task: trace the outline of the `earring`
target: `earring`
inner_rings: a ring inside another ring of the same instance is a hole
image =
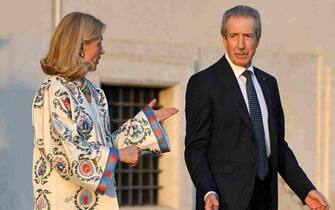
[[[83,42],[80,47],[79,55],[82,57],[84,57],[84,49]]]

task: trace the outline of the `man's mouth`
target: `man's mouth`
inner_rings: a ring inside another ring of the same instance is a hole
[[[249,55],[247,54],[235,54],[235,56],[240,57],[245,57]]]

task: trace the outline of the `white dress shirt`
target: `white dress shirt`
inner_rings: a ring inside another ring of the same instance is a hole
[[[252,78],[253,84],[255,88],[258,100],[260,105],[261,111],[264,130],[265,139],[267,154],[268,158],[269,157],[271,153],[270,144],[269,129],[268,124],[268,112],[266,103],[263,92],[259,83],[255,75],[254,70],[253,64],[252,64],[246,69],[252,72],[251,76]],[[232,68],[238,82],[245,102],[248,109],[249,114],[251,113],[250,112],[247,94],[246,87],[246,77],[242,75],[246,68],[238,66],[234,64],[233,64],[228,55],[229,54],[225,54],[225,56],[227,60]]]

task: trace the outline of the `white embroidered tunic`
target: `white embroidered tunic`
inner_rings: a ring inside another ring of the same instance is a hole
[[[170,150],[169,142],[166,133],[159,123],[152,109],[147,107],[125,123],[115,132],[111,135],[108,107],[106,98],[102,90],[96,87],[88,80],[84,80],[92,97],[90,101],[86,99],[85,95],[76,82],[68,81],[58,76],[49,76],[42,84],[35,96],[32,108],[32,120],[34,131],[33,166],[33,184],[34,210],[73,210],[77,209],[90,210],[119,210],[118,206],[115,188],[114,172],[118,159],[118,149],[134,144],[140,147],[145,151],[151,153],[166,152]]]

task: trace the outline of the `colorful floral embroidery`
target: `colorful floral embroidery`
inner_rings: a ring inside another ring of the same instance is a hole
[[[94,164],[92,160],[80,160],[79,162],[75,161],[73,161],[72,166],[79,180],[88,182],[89,181],[94,181],[94,182],[99,180],[102,173],[97,167],[95,163]]]
[[[40,138],[39,138],[35,140],[34,146],[36,146],[39,151],[43,154],[44,152],[44,140]]]
[[[71,112],[71,108],[70,99],[67,97],[63,98],[62,97],[62,101],[64,105],[68,112]]]
[[[35,103],[34,101],[35,106],[39,106],[37,105],[39,104],[43,101],[44,97],[44,89],[40,88],[37,92],[36,94]]]
[[[34,181],[37,183],[41,183],[42,185],[46,183],[48,181],[47,178],[50,175],[51,169],[49,165],[46,160],[42,157],[40,157],[36,162],[34,168],[34,172],[35,176]]]
[[[48,159],[50,159],[51,165],[52,168],[57,170],[61,177],[67,180],[71,179],[70,178],[68,173],[69,169],[69,166],[68,161],[65,156],[59,153],[57,155],[57,151],[54,151],[55,155],[52,157],[51,158],[51,154]]]
[[[85,141],[84,142],[84,143],[89,141],[92,135],[91,135],[93,127],[93,121],[91,117],[87,112],[86,114],[85,108],[81,106],[77,106],[74,112],[74,119],[77,123],[78,126],[77,127],[78,134],[81,136],[81,140]]]
[[[76,86],[73,82],[67,81],[66,82],[64,78],[58,76],[57,78],[56,76],[56,80],[58,81],[67,89],[71,96],[73,100],[77,105],[78,103],[78,95],[79,91],[77,90]]]
[[[81,160],[83,161],[79,162],[78,166],[79,170],[78,169],[79,175],[81,175],[82,177],[89,178],[87,179],[91,178],[94,173],[95,169],[94,171],[94,166],[92,162],[87,160]]]
[[[38,194],[35,201],[35,205],[37,209],[38,210],[50,210],[51,208],[50,202],[47,198],[47,194],[48,194],[52,193],[47,190],[38,189],[36,192],[38,193]]]
[[[39,107],[43,106],[44,96],[45,92],[50,86],[50,84],[51,80],[48,80],[42,83],[40,88],[37,90],[34,100],[33,105],[34,103],[34,108],[41,108]]]
[[[118,149],[110,148],[110,151],[108,159],[104,173],[97,188],[97,192],[101,194],[104,194],[105,190],[111,179],[112,173],[115,169],[118,159]]]
[[[98,104],[98,106],[102,107],[106,107],[107,103],[105,102],[107,101],[105,95],[102,90],[98,89],[94,89],[97,91],[92,91],[93,95],[94,98],[96,103]],[[90,82],[90,86],[92,87],[93,86]]]
[[[52,137],[56,139],[60,139],[65,140],[72,141],[72,137],[70,129],[65,126],[60,120],[58,114],[54,112],[52,112],[50,122],[49,122],[51,127]]]
[[[112,145],[110,146],[114,148],[117,146],[115,146],[113,141],[112,140],[111,134],[110,131],[111,130],[110,125],[110,119],[106,109],[100,109],[100,116],[102,117],[103,121],[104,125],[105,124],[104,128],[104,132],[106,137],[106,141]]]
[[[68,88],[69,91],[71,95],[75,97],[78,93],[78,92],[75,85],[72,83],[65,83],[67,88]]]
[[[144,112],[149,121],[151,128],[154,132],[156,138],[158,142],[161,152],[168,152],[170,151],[170,147],[168,137],[163,127],[161,126],[156,117],[155,114],[151,108],[147,106],[146,108],[145,106]]]
[[[96,205],[97,207],[98,201],[98,196],[97,194],[82,188],[81,186],[77,191],[74,197],[74,203],[76,208],[83,210],[93,210]]]
[[[114,136],[119,136],[122,132],[125,137],[124,144],[127,145],[136,145],[141,144],[144,140],[145,142],[146,137],[151,135],[151,131],[149,126],[148,128],[148,123],[144,118],[140,119],[134,118],[135,119],[131,119],[129,124],[125,124],[112,134]]]
[[[78,128],[80,129],[79,131],[84,134],[88,134],[92,129],[93,125],[91,118],[87,115],[85,114],[83,114],[79,117],[78,122]]]
[[[58,90],[55,94],[57,97],[57,98],[53,100],[53,105],[54,103],[55,108],[58,108],[69,116],[70,119],[71,117],[71,109],[70,100],[68,96],[68,93],[65,91]]]

